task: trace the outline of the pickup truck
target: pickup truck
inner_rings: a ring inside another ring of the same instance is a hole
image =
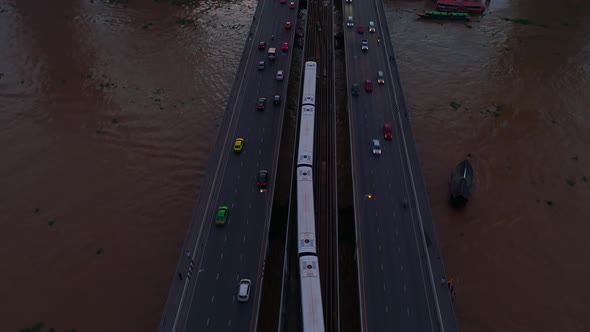
[[[269,48],[267,52],[267,56],[270,61],[274,61],[276,57],[276,48],[272,47],[273,48]]]

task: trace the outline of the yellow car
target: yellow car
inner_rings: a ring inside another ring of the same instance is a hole
[[[244,139],[242,138],[236,138],[233,149],[234,151],[234,152],[238,153],[242,151],[244,143]]]

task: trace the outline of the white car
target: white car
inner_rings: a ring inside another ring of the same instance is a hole
[[[278,70],[276,76],[276,80],[278,81],[282,81],[284,78],[284,71],[282,70]]]
[[[241,279],[239,285],[238,294],[237,298],[239,302],[247,302],[249,299],[250,290],[251,286],[251,281],[248,279]]]
[[[361,50],[364,51],[368,51],[368,40],[366,39],[362,39],[361,44]]]

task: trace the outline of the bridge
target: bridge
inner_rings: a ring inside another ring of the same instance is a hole
[[[281,148],[288,96],[287,84],[292,74],[302,70],[302,63],[311,58],[318,63],[316,160],[321,161],[315,167],[318,251],[326,330],[338,331],[354,325],[357,318],[361,331],[457,331],[450,292],[440,281],[445,278],[444,269],[402,89],[381,1],[293,1],[295,6],[276,0],[259,0],[226,110],[178,262],[160,324],[159,331],[241,331],[288,330],[293,321],[286,320],[285,309],[292,313],[295,307],[286,305],[284,296],[275,306],[284,308],[274,318],[261,314],[262,291],[266,282],[264,277],[269,255],[269,231],[272,219],[280,155],[295,152],[291,147]],[[341,259],[355,260],[359,283],[344,295],[339,287],[338,238],[336,154],[350,153],[356,242],[355,254]],[[347,115],[350,150],[344,152],[336,146],[338,131],[335,124],[338,112],[336,75],[333,36],[341,33],[343,42],[346,96],[343,108]],[[240,279],[251,279],[250,301],[238,304],[237,291]],[[352,313],[341,314],[342,302],[347,295],[359,300]],[[214,225],[219,206],[230,208],[225,225]],[[256,185],[259,170],[268,170],[268,185],[262,189]],[[391,125],[393,137],[389,140],[384,139],[383,126],[386,122]],[[236,138],[244,138],[243,150],[235,153],[233,146]],[[380,155],[372,154],[372,139],[380,140]],[[299,27],[306,28],[300,45],[295,31]],[[276,59],[272,61],[267,56],[268,48],[276,48]],[[281,82],[276,79],[277,70],[284,70],[285,76]],[[304,52],[294,63],[295,46]],[[332,16],[334,6],[340,9],[341,17]],[[383,84],[377,84],[377,72],[382,72]],[[267,102],[259,111],[259,98],[265,98]],[[282,102],[275,105],[272,100],[276,94]],[[365,80],[371,80],[372,88],[365,88]],[[353,84],[358,84],[359,91],[353,95]],[[366,40],[367,51],[361,49],[362,40]],[[266,48],[259,48],[259,41],[266,41]],[[290,89],[290,94],[298,94],[300,88]],[[288,50],[282,51],[283,41],[288,43]],[[296,260],[285,255],[287,263]],[[259,61],[264,61],[264,70],[259,67]]]

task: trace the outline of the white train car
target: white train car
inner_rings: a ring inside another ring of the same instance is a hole
[[[308,166],[301,166],[297,168],[297,215],[298,251],[298,255],[312,254],[317,255],[316,241],[314,198],[312,175],[312,168]]]
[[[302,105],[311,105],[315,106],[316,81],[317,69],[317,63],[315,62],[309,61],[305,63],[304,81]]]
[[[302,309],[303,331],[306,332],[325,332],[322,303],[320,279],[318,260],[317,256],[304,256],[299,259],[300,265],[300,277],[301,297]]]
[[[315,219],[313,175],[312,171],[313,163],[313,153],[315,133],[315,105],[317,62],[306,62],[305,67],[298,148],[297,173],[297,218],[298,248],[301,294],[301,308],[303,328],[303,332],[325,332],[324,324],[321,289],[317,251]]]
[[[310,105],[306,105],[302,107],[301,116],[299,141],[298,156],[298,167],[303,165],[308,166],[313,166],[313,155],[314,135],[315,113],[315,107]]]

